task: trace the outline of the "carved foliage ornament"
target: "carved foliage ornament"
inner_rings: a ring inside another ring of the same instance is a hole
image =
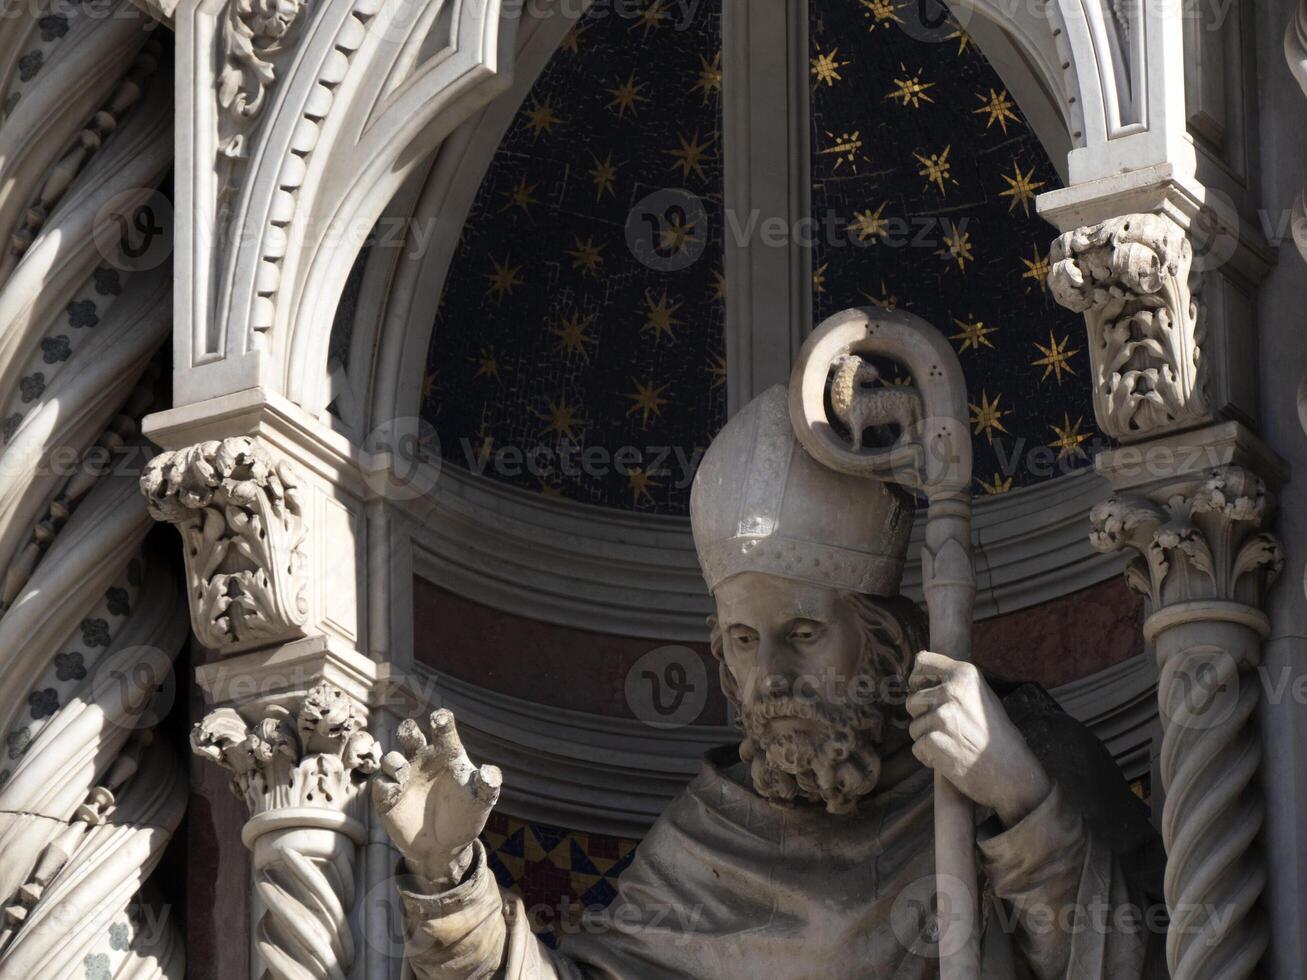
[[[245,129],[262,112],[268,88],[275,79],[274,59],[293,44],[295,26],[306,0],[232,0],[224,6],[220,34],[222,66],[217,85],[218,102],[225,114],[221,150],[228,157],[244,156]]]
[[[298,635],[308,616],[303,543],[306,535],[295,469],[286,461],[277,462],[251,438],[243,437],[207,442],[180,451],[164,453],[150,461],[139,481],[153,518],[175,524],[182,534],[193,629],[202,643],[210,649],[277,641]]]
[[[1202,333],[1190,279],[1193,249],[1184,230],[1170,218],[1156,214],[1132,214],[1065,233],[1054,242],[1050,254],[1049,287],[1060,305],[1085,315],[1090,342],[1096,414],[1101,428],[1112,437],[1126,440],[1202,422],[1208,418],[1205,371],[1201,357]]]
[[[231,787],[236,796],[244,800],[251,816],[275,809],[291,807],[322,807],[342,810],[356,799],[366,777],[380,768],[381,748],[371,734],[364,730],[365,718],[362,708],[337,687],[323,683],[307,691],[295,714],[280,706],[270,706],[260,720],[249,726],[237,711],[229,707],[214,710],[192,728],[190,743],[194,753],[226,768],[232,775]]]
[[[1268,587],[1283,569],[1283,551],[1273,535],[1259,531],[1267,517],[1267,499],[1263,480],[1247,470],[1232,466],[1210,471],[1202,481],[1161,497],[1161,503],[1141,495],[1116,495],[1091,510],[1091,544],[1102,553],[1131,548],[1140,555],[1127,566],[1126,578],[1131,587],[1149,598],[1155,610],[1168,603],[1200,598],[1258,601],[1260,589]],[[1246,581],[1254,582],[1253,593],[1239,591]],[[1259,583],[1255,573],[1265,573]]]

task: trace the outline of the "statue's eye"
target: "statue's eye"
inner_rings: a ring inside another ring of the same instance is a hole
[[[815,623],[806,622],[793,626],[789,634],[789,639],[796,641],[810,641],[816,639],[820,634],[820,625]]]
[[[756,644],[757,636],[752,631],[742,630],[732,632],[732,639],[735,644],[740,647],[750,647]]]

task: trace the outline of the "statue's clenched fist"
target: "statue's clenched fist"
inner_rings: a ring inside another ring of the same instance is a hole
[[[471,763],[459,738],[452,712],[442,708],[430,716],[432,735],[430,745],[414,719],[405,720],[395,732],[400,751],[388,752],[381,762],[381,773],[374,777],[372,791],[374,805],[390,837],[404,857],[410,872],[428,880],[438,892],[459,884],[472,861],[474,844],[499,797],[503,777],[497,767],[487,765],[478,768]]]
[[[905,705],[913,720],[909,729],[915,757],[926,766],[942,774],[972,801],[992,808],[1007,827],[1019,822],[1047,797],[1052,785],[1044,769],[1008,715],[1002,703],[974,665],[924,650],[918,655],[909,683],[910,695]]]

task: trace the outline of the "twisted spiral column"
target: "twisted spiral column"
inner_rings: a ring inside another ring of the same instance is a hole
[[[232,774],[232,790],[245,801],[252,815],[242,831],[242,840],[251,851],[255,894],[251,910],[254,932],[251,977],[266,980],[346,980],[356,957],[349,915],[354,903],[356,850],[367,839],[361,813],[364,778],[379,768],[380,747],[364,728],[365,709],[338,688],[322,682],[289,707],[278,704],[254,711],[250,723],[233,707],[217,708],[193,729],[191,740],[194,752],[223,766]]]
[[[255,934],[258,953],[271,978],[312,978],[316,980],[345,980],[355,960],[355,947],[347,915],[355,899],[355,850],[367,837],[361,822],[333,811],[319,810],[292,815],[282,811],[275,820],[252,819],[242,835],[252,850],[257,901]],[[288,829],[279,825],[291,818],[302,824]]]
[[[1265,817],[1261,796],[1254,784],[1262,753],[1253,720],[1260,699],[1254,674],[1265,621],[1253,610],[1236,606],[1228,611],[1241,621],[1213,622],[1211,606],[1168,609],[1166,627],[1154,637],[1159,665],[1159,700],[1165,725],[1159,770],[1166,793],[1161,829],[1168,856],[1164,888],[1172,920],[1166,946],[1173,977],[1190,980],[1244,977],[1254,973],[1268,943],[1267,928],[1257,904],[1268,879],[1263,859],[1253,846]],[[1184,623],[1176,613],[1193,617]]]
[[[12,9],[0,24],[0,677],[0,979],[181,978],[185,958],[179,929],[140,897],[184,813],[188,791],[180,761],[151,731],[168,706],[152,701],[186,635],[185,604],[172,566],[146,540],[151,524],[130,477],[119,476],[144,449],[139,424],[158,394],[156,356],[170,333],[172,287],[167,267],[125,266],[122,237],[103,225],[110,214],[130,214],[161,183],[173,163],[170,69],[164,35],[127,0],[97,8],[40,1]]]
[[[1158,693],[1163,733],[1160,774],[1165,794],[1161,824],[1168,857],[1164,888],[1170,919],[1166,955],[1173,980],[1240,980],[1255,974],[1268,944],[1268,929],[1258,903],[1267,883],[1266,861],[1255,845],[1265,814],[1256,779],[1262,752],[1254,721],[1260,697],[1255,671],[1270,624],[1258,605],[1284,564],[1278,541],[1261,531],[1271,506],[1263,480],[1244,467],[1228,465],[1160,480],[1102,503],[1093,510],[1091,541],[1099,551],[1126,550],[1134,554],[1126,570],[1127,582],[1149,600],[1144,635],[1156,652],[1159,669]],[[1106,454],[1109,473],[1114,456]]]

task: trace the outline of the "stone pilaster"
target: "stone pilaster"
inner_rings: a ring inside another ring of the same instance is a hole
[[[1278,465],[1234,422],[1101,454],[1097,464],[1117,492],[1093,509],[1091,540],[1097,550],[1127,552],[1126,582],[1146,597],[1148,614],[1143,628],[1160,666],[1158,693],[1163,732],[1160,772],[1164,794],[1162,829],[1168,856],[1164,895],[1172,918],[1167,947],[1171,975],[1178,980],[1243,978],[1256,972],[1269,935],[1258,905],[1266,883],[1266,861],[1254,845],[1265,815],[1257,778],[1261,747],[1254,720],[1260,698],[1256,671],[1270,626],[1262,607],[1266,593],[1284,565],[1280,544],[1268,531],[1275,503],[1268,479],[1278,479]]]
[[[317,685],[289,707],[275,704],[245,715],[229,706],[212,711],[191,732],[194,753],[221,765],[231,773],[233,792],[246,803],[250,816],[241,837],[252,853],[255,892],[251,908],[254,944],[252,976],[290,980],[308,975],[347,976],[355,960],[355,944],[348,918],[355,901],[357,849],[367,838],[363,809],[365,779],[380,766],[381,747],[364,728],[364,708],[346,692],[326,683]]]

